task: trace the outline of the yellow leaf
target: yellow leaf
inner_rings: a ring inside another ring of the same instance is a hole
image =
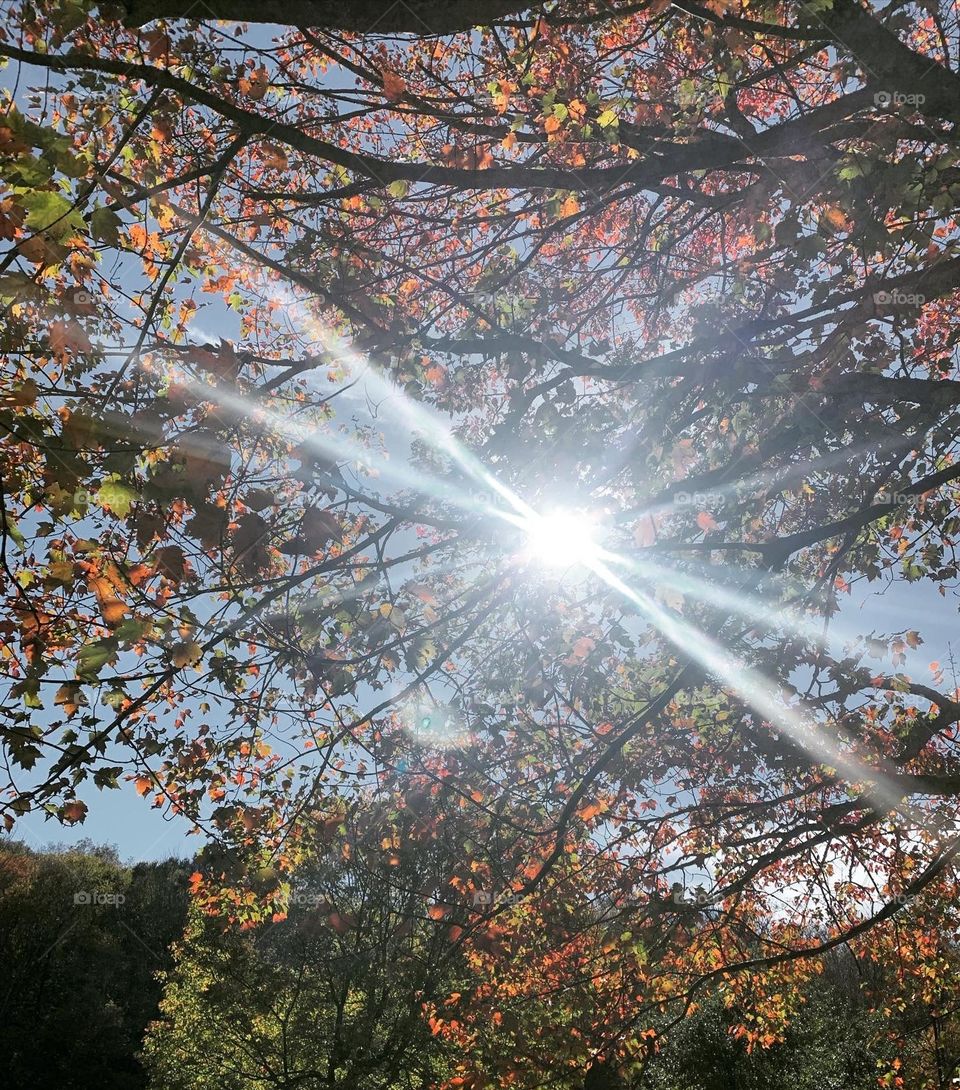
[[[194,664],[199,661],[202,656],[202,649],[199,643],[193,640],[175,643],[171,650],[171,660],[174,666],[181,668]]]

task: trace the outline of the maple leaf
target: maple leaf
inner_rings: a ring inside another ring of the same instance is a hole
[[[603,804],[598,802],[594,802],[584,804],[577,809],[577,816],[581,818],[585,822],[589,821],[601,813],[603,809]]]
[[[69,824],[73,824],[82,823],[87,815],[88,809],[85,803],[79,800],[72,800],[67,802],[62,806],[61,811],[62,819]]]
[[[266,67],[261,66],[253,71],[249,76],[241,77],[238,81],[239,90],[250,99],[257,102],[261,101],[265,96],[269,86],[269,75]]]
[[[398,102],[403,98],[407,90],[406,84],[402,77],[395,72],[389,69],[384,69],[381,74],[382,82],[385,95],[388,100],[392,102]]]
[[[320,548],[329,540],[342,540],[342,531],[338,518],[332,511],[310,508],[304,514],[302,530],[302,536],[309,550],[314,551]]]
[[[252,574],[264,570],[270,564],[270,556],[267,545],[270,535],[269,524],[257,513],[249,513],[240,519],[232,536],[231,543],[237,563],[245,571]]]
[[[184,578],[186,562],[186,558],[181,548],[175,544],[155,549],[154,556],[157,568],[161,575],[175,583],[179,583]]]
[[[176,642],[171,649],[170,656],[172,664],[178,668],[182,668],[193,665],[199,662],[203,654],[203,650],[200,644],[194,640]]]
[[[88,584],[93,592],[105,624],[109,627],[116,627],[130,611],[120,595],[125,585],[118,568],[112,561],[108,561],[100,569],[95,569],[88,579]]]
[[[63,362],[67,361],[70,357],[79,353],[88,353],[92,351],[92,345],[87,334],[75,319],[53,321],[49,327],[48,333],[52,350],[56,358]]]
[[[54,697],[54,704],[62,706],[70,719],[81,706],[87,703],[86,699],[82,692],[79,684],[68,682],[59,687]]]

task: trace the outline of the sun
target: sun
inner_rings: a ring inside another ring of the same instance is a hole
[[[530,559],[552,569],[567,569],[579,566],[587,566],[600,557],[602,550],[596,541],[594,535],[596,527],[588,513],[578,514],[568,511],[554,511],[546,514],[533,514],[527,520],[524,527],[527,540],[526,553]]]

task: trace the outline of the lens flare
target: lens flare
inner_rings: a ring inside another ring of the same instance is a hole
[[[401,723],[406,734],[417,746],[429,750],[446,750],[467,746],[470,741],[470,734],[461,717],[453,708],[424,699],[408,702],[401,712]]]
[[[542,515],[535,514],[525,521],[524,528],[527,540],[526,551],[528,557],[552,569],[566,569],[578,566],[587,566],[600,557],[602,551],[594,538],[594,528],[588,516],[562,511],[555,511]]]

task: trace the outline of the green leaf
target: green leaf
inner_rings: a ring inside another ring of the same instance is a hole
[[[43,185],[50,181],[53,175],[53,165],[49,160],[40,158],[30,153],[25,153],[18,157],[5,159],[0,166],[0,174],[13,185],[26,186],[30,187]]]
[[[60,193],[44,190],[36,190],[18,195],[18,200],[28,210],[23,225],[33,233],[42,233],[55,241],[61,242],[84,229],[85,225],[82,217],[69,200]]]
[[[108,766],[96,769],[93,776],[94,784],[101,790],[105,788],[112,789],[116,789],[119,787],[118,780],[118,776],[123,772],[123,768],[119,766]]]
[[[100,506],[108,509],[119,518],[125,518],[129,513],[133,503],[137,497],[137,492],[114,477],[106,479],[101,485],[96,495],[96,501]]]
[[[133,617],[124,621],[116,628],[114,636],[121,644],[130,645],[140,641],[151,628],[151,622],[141,618]]]
[[[78,672],[81,677],[87,679],[96,677],[103,666],[115,659],[117,646],[116,641],[112,637],[84,644],[78,651]]]
[[[90,217],[90,231],[93,236],[101,241],[114,246],[119,243],[119,229],[121,221],[118,215],[107,207],[97,207]]]

